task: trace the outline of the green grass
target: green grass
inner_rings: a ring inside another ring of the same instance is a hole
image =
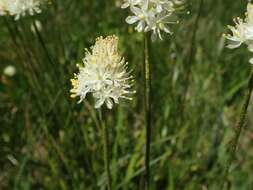
[[[84,50],[94,43],[96,37],[117,34],[120,39],[120,49],[128,62],[136,80],[134,100],[124,102],[107,113],[106,117],[111,147],[111,165],[113,184],[113,189],[134,190],[144,190],[145,174],[145,131],[143,109],[143,82],[142,78],[143,36],[135,32],[124,21],[128,13],[116,6],[115,0],[100,0],[66,0],[55,2],[44,9],[42,14],[15,22],[10,18],[0,18],[0,161],[0,189],[29,190],[37,189],[56,190],[75,190],[106,189],[106,177],[103,164],[103,149],[98,117],[91,98],[81,104],[77,104],[75,100],[69,98],[71,85],[69,80],[76,70],[76,63],[80,62],[84,55]],[[226,43],[221,34],[227,32],[226,25],[233,23],[232,18],[244,15],[247,1],[220,0],[204,1],[197,30],[190,76],[186,79],[191,40],[200,0],[189,0],[186,8],[191,14],[180,14],[180,24],[173,27],[174,35],[152,44],[151,57],[153,76],[152,90],[153,94],[151,161],[151,190],[191,190],[204,189],[217,190],[228,159],[227,151],[233,134],[233,128],[238,119],[243,101],[251,66],[248,62],[250,55],[245,47],[234,50],[225,49]],[[246,129],[242,133],[237,153],[229,174],[228,180],[232,190],[251,190],[253,186],[252,171],[253,167],[252,128],[252,119],[253,109],[250,105]],[[36,35],[30,28],[35,19],[42,23],[41,34],[49,55],[48,57]],[[14,65],[18,73],[13,77],[5,77],[2,72],[6,65]],[[181,101],[185,95],[184,106]],[[8,26],[13,35],[8,32]]]

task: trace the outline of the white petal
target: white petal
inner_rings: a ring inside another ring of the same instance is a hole
[[[157,34],[154,32],[152,32],[151,38],[152,42],[156,41],[157,37]]]
[[[163,40],[162,35],[161,37],[161,32],[158,28],[158,35],[161,40]]]
[[[149,2],[149,0],[143,0],[143,4],[142,9],[144,10],[148,10]]]
[[[112,109],[113,105],[113,104],[112,100],[108,98],[106,101],[106,104],[108,109]]]
[[[251,44],[248,45],[248,50],[251,52],[253,52],[253,45],[251,41]]]
[[[239,41],[230,41],[230,44],[226,46],[231,49],[238,48],[242,43]]]
[[[252,57],[249,61],[252,65],[253,63],[253,59]]]
[[[128,8],[130,4],[128,3],[130,2],[126,2],[122,4],[121,7],[123,9],[127,8],[127,6]]]
[[[138,21],[140,19],[136,16],[129,16],[126,18],[126,21],[128,24],[132,24]]]
[[[163,29],[166,33],[172,34],[172,33],[169,29],[169,28],[165,26]]]
[[[102,106],[105,100],[104,98],[101,98],[97,100],[95,104],[95,108],[98,109]]]
[[[141,9],[137,7],[134,6],[129,9],[136,15],[139,15],[143,13]]]
[[[156,11],[159,13],[161,13],[163,9],[162,8],[161,4],[158,4],[156,8]]]
[[[145,26],[145,22],[141,21],[140,21],[136,27],[136,29],[138,32],[142,32]]]

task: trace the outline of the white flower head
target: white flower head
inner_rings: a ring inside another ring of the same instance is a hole
[[[239,18],[234,19],[235,26],[229,26],[227,27],[231,30],[231,34],[228,34],[224,35],[229,41],[229,45],[226,47],[233,49],[233,48],[237,48],[243,44],[243,43],[247,45],[250,52],[253,52],[253,4],[252,4],[249,2],[247,6],[246,18],[244,19]],[[250,63],[252,63],[253,65],[253,59],[250,59]]]
[[[162,38],[161,32],[166,32],[164,33],[172,34],[171,29],[170,31],[169,25],[177,23],[172,19],[176,10],[175,5],[175,0],[127,0],[122,6],[123,8],[130,7],[130,11],[134,14],[126,18],[126,22],[129,24],[136,24],[136,25],[135,29],[139,32],[147,32],[151,31],[152,33],[152,41],[156,40],[158,36],[161,40]]]
[[[133,78],[127,71],[127,64],[121,56],[118,51],[118,38],[115,36],[109,36],[105,38],[101,37],[96,39],[95,45],[91,47],[90,51],[86,49],[86,54],[81,67],[79,64],[79,73],[75,74],[73,79],[71,81],[73,87],[71,90],[71,97],[74,98],[78,96],[80,97],[80,103],[85,98],[88,93],[92,94],[95,100],[95,109],[99,108],[105,103],[108,109],[112,109],[114,103],[118,104],[120,98],[127,99],[132,99],[128,96],[135,92],[131,90],[133,82]]]
[[[15,20],[17,20],[21,17],[27,15],[27,14],[32,16],[33,15],[40,13],[41,13],[41,4],[45,1],[43,0],[1,0],[0,5],[0,14],[4,12],[6,14],[10,14],[8,15],[14,16]]]

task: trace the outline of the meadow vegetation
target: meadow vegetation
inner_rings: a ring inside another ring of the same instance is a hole
[[[86,48],[90,47],[98,36],[118,35],[119,39],[119,48],[128,63],[135,79],[133,101],[123,101],[105,114],[109,135],[112,181],[113,190],[143,190],[145,177],[145,146],[143,69],[143,34],[135,32],[133,27],[124,22],[128,12],[120,8],[120,1],[116,0],[56,0],[44,8],[42,13],[31,17],[25,17],[17,21],[10,17],[0,17],[0,189],[29,190],[79,190],[106,189],[106,176],[103,163],[103,142],[101,138],[99,119],[92,98],[88,96],[81,104],[70,98],[71,79],[77,70],[76,64],[81,62]],[[243,15],[248,2],[241,0],[220,0],[204,1],[199,11],[201,0],[190,0],[186,2],[185,11],[180,12],[178,16],[179,24],[172,26],[173,35],[166,35],[163,41],[158,40],[151,45],[150,61],[152,65],[152,116],[150,170],[150,190],[208,190],[217,190],[223,179],[227,187],[233,190],[253,190],[253,151],[252,106],[249,107],[247,122],[240,138],[238,149],[227,179],[222,178],[228,158],[228,151],[233,138],[235,125],[239,118],[250,72],[252,67],[248,62],[250,55],[245,47],[234,50],[226,49],[226,39],[221,35],[228,32],[226,25],[233,24],[232,18]],[[16,67],[16,74],[11,76],[4,75],[4,69],[9,65]]]

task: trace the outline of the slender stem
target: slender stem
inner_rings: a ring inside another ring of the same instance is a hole
[[[189,89],[191,73],[191,68],[193,64],[193,61],[196,49],[195,46],[196,36],[199,23],[199,21],[201,14],[202,9],[204,0],[198,0],[200,1],[199,4],[198,12],[196,18],[193,28],[191,39],[190,47],[189,50],[189,54],[188,59],[186,65],[186,71],[184,72],[185,78],[184,82],[186,83],[182,99],[181,107],[180,112],[180,113],[184,118],[184,113],[186,97],[188,89]]]
[[[144,72],[144,88],[145,106],[144,104],[145,110],[145,115],[146,135],[146,146],[145,165],[146,170],[145,185],[145,189],[148,190],[150,185],[150,168],[149,164],[150,160],[150,151],[151,131],[151,68],[149,60],[150,42],[150,35],[149,33],[145,33],[144,36],[144,66],[143,64]]]
[[[54,75],[54,79],[55,78],[57,82],[56,85],[58,85],[58,87],[60,87],[62,83],[62,80],[60,80],[61,78],[60,74],[56,68],[56,66],[53,59],[52,58],[46,46],[46,44],[40,31],[36,24],[35,20],[34,19],[32,23],[35,30],[35,32],[39,42],[40,43],[43,50],[46,56],[48,61],[51,65]],[[65,98],[65,101],[69,109],[71,110],[71,107],[68,101]],[[63,90],[64,88],[65,92],[67,92],[66,87],[64,87],[65,86],[67,85],[63,85]]]
[[[9,23],[8,19],[4,17],[4,22],[7,28],[11,38],[14,45],[15,50],[19,59],[22,60],[23,64],[24,73],[29,83],[34,90],[33,91],[33,95],[38,98],[38,94],[41,89],[41,88],[38,82],[38,79],[35,74],[34,76],[33,62],[30,55],[27,50],[25,45],[23,41],[23,38],[17,27],[15,22],[14,21],[13,25],[15,29],[12,29],[11,25]],[[37,101],[38,107],[39,107],[41,112],[43,112],[43,107],[40,101]],[[19,39],[19,40],[17,39],[18,37]],[[19,42],[20,40],[20,44]]]
[[[105,124],[105,121],[103,121],[102,112],[101,108],[100,110],[99,108],[99,118],[102,130],[102,134],[104,150],[103,151],[104,163],[106,172],[107,180],[107,184],[108,190],[112,190],[112,182],[110,169],[110,165],[109,150],[108,132],[108,130]]]
[[[252,69],[248,83],[248,86],[247,91],[245,97],[244,103],[242,108],[239,121],[236,126],[235,131],[235,135],[233,139],[231,148],[229,153],[230,158],[229,156],[227,167],[226,166],[224,177],[222,181],[222,188],[220,189],[223,189],[224,183],[227,178],[229,171],[231,165],[233,160],[234,160],[236,151],[238,144],[240,136],[240,135],[245,124],[246,117],[248,108],[250,102],[250,98],[252,93],[253,85],[253,71]]]
[[[60,77],[53,60],[46,46],[46,44],[40,31],[36,24],[37,23],[33,20],[32,24],[35,30],[35,33],[38,39],[39,43],[40,43],[43,50],[49,63],[51,64],[52,69],[54,73],[55,78],[57,82],[57,85],[60,85],[61,84]]]
[[[50,64],[54,65],[53,61],[48,51],[43,38],[40,32],[40,31],[37,26],[34,20],[33,23],[32,23],[35,30],[35,32],[42,47],[44,52],[45,52],[45,54],[47,58],[50,63]]]

